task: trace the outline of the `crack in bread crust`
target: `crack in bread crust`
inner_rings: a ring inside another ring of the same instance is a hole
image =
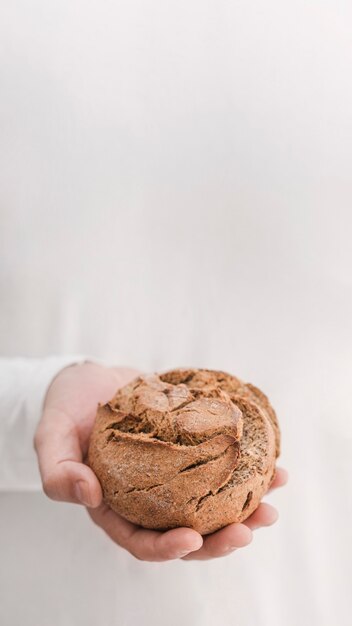
[[[199,461],[187,466],[180,470],[167,481],[163,483],[158,483],[145,488],[140,489],[136,488],[132,488],[124,492],[126,494],[137,492],[147,492],[158,487],[163,486],[172,480],[174,480],[178,475],[183,474],[187,472],[191,472],[195,469],[201,466],[217,460],[222,458],[227,452],[230,445],[224,451],[219,454],[215,456],[211,456],[204,460]],[[116,495],[121,492],[117,491],[113,493]],[[230,444],[231,446],[236,445],[238,446],[238,444]],[[239,455],[239,449],[238,452]]]
[[[181,445],[197,445],[207,440],[213,435],[222,433],[232,435],[235,440],[239,440],[242,433],[242,416],[240,410],[231,400],[228,394],[219,389],[215,388],[213,394],[210,389],[206,392],[193,394],[183,383],[176,385],[164,382],[157,375],[137,379],[134,384],[121,389],[107,405],[111,411],[112,422],[104,427],[134,434],[144,433],[155,439]]]

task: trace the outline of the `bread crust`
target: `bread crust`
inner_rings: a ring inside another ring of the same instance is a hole
[[[140,376],[118,391],[110,402],[99,407],[88,450],[88,462],[101,483],[105,502],[115,511],[130,521],[146,528],[165,529],[181,526],[191,527],[204,535],[211,533],[230,523],[243,521],[255,510],[274,477],[276,457],[279,453],[280,433],[276,415],[266,396],[258,389],[225,372],[201,369],[177,369],[159,374]]]

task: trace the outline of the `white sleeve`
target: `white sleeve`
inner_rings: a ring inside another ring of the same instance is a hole
[[[33,446],[33,439],[37,424],[41,416],[44,399],[49,385],[57,373],[68,365],[94,359],[80,355],[68,355],[64,356],[53,356],[45,358],[0,358],[0,491],[38,490],[42,487],[35,452]]]

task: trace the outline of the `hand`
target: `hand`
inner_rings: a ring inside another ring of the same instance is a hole
[[[184,560],[205,560],[225,556],[237,549],[244,547],[252,541],[252,530],[273,524],[278,519],[278,514],[275,508],[268,504],[261,503],[254,513],[242,523],[233,523],[218,531],[203,538],[200,534],[190,528],[179,528],[163,532],[144,529],[129,522],[112,511],[107,505],[103,504],[97,508],[88,510],[91,517],[96,524],[103,528],[113,541],[126,549],[138,559],[149,561],[162,561],[180,558]],[[284,485],[287,480],[287,474],[284,469],[278,468],[271,490]]]
[[[64,368],[51,383],[45,400],[43,414],[36,433],[34,443],[37,452],[44,492],[52,499],[85,505],[93,521],[105,531],[113,541],[128,551],[139,560],[162,561],[179,558],[187,559],[207,559],[223,556],[250,543],[253,529],[272,524],[277,518],[277,511],[268,504],[260,504],[257,510],[242,524],[232,524],[204,538],[191,528],[178,528],[163,532],[144,529],[129,522],[114,512],[103,502],[101,486],[93,471],[84,462],[88,449],[89,437],[94,423],[98,401],[104,403],[113,397],[118,387],[123,386],[140,373],[135,370],[124,368],[107,368],[90,362]],[[272,488],[279,487],[286,482],[285,470],[278,470]]]

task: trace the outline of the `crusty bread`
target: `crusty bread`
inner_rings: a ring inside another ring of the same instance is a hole
[[[88,462],[100,480],[105,500],[111,508],[129,520],[146,528],[163,529],[181,526],[191,527],[203,534],[208,534],[230,523],[244,520],[255,510],[274,477],[276,457],[279,453],[280,433],[276,415],[267,398],[259,389],[223,372],[201,369],[177,369],[158,375],[141,376],[119,390],[111,401],[99,408],[89,447]]]

